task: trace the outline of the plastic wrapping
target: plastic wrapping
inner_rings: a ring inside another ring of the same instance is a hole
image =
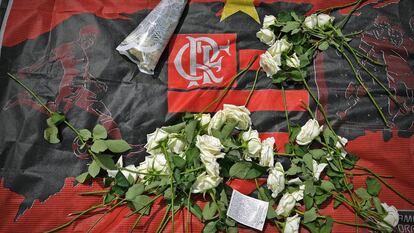
[[[140,71],[147,74],[154,74],[154,70],[166,46],[178,23],[187,2],[187,0],[162,0],[138,26],[137,28],[130,33],[120,45],[116,48],[121,54],[125,55],[135,63],[136,63]]]

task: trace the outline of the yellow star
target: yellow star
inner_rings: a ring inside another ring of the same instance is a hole
[[[257,12],[255,7],[253,3],[254,0],[226,0],[226,2],[223,9],[222,15],[220,21],[222,21],[228,17],[240,11],[248,15],[253,18],[256,22],[260,24],[260,20]]]

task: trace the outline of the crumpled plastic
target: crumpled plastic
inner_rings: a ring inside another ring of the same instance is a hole
[[[140,71],[147,74],[154,74],[154,70],[179,21],[188,0],[162,0],[151,12],[125,39],[116,49],[122,54],[126,56],[137,65]]]

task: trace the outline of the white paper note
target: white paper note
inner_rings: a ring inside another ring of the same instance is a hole
[[[254,228],[258,230],[262,230],[265,222],[269,203],[267,202],[256,199],[243,194],[235,190],[233,190],[228,210],[227,215],[236,221],[247,226]]]

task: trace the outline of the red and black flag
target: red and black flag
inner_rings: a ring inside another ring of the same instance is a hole
[[[354,0],[193,0],[188,3],[177,27],[152,76],[141,73],[135,65],[114,49],[146,16],[160,2],[156,0],[72,0],[68,1],[50,0],[0,0],[1,32],[0,73],[0,201],[2,208],[0,215],[0,232],[39,232],[53,228],[68,220],[67,213],[83,209],[98,201],[93,197],[79,197],[78,193],[99,188],[99,182],[89,186],[75,184],[73,177],[85,171],[88,160],[70,129],[62,129],[62,143],[51,145],[42,138],[48,114],[27,92],[6,77],[6,73],[12,73],[31,87],[51,109],[64,113],[78,128],[90,128],[97,123],[103,124],[112,139],[124,138],[135,148],[124,158],[126,163],[139,163],[145,156],[142,147],[146,140],[146,135],[158,127],[180,121],[183,112],[200,112],[223,91],[234,75],[246,67],[253,57],[264,52],[267,48],[255,37],[264,15],[275,15],[282,11],[294,11],[308,15],[317,11],[345,5]],[[325,108],[338,133],[350,139],[349,150],[361,157],[360,163],[368,165],[381,174],[396,176],[390,183],[414,200],[414,176],[411,170],[414,159],[414,3],[410,0],[367,0],[357,9],[344,29],[347,33],[362,31],[351,45],[388,64],[385,69],[376,67],[375,73],[397,97],[403,107],[394,105],[380,87],[367,76],[362,77],[392,124],[391,128],[386,128],[363,88],[356,82],[346,62],[333,50],[318,54],[308,71],[311,87]],[[274,136],[279,151],[288,139],[282,88],[274,84],[262,73],[247,108],[252,112],[253,124],[263,138]],[[302,124],[310,117],[302,104],[309,105],[318,118],[323,119],[304,87],[288,83],[285,87],[288,116],[293,123]],[[236,80],[222,102],[210,107],[207,112],[216,112],[224,103],[243,105],[248,97],[258,66],[257,61],[245,75]],[[120,209],[107,216],[94,232],[126,232],[135,219],[124,219],[128,209]],[[69,232],[84,232],[98,216],[83,219],[65,230]],[[393,203],[401,210],[409,210],[413,208],[384,189],[382,199]],[[139,229],[154,230],[158,217],[148,217]],[[338,209],[339,219],[353,219],[344,207]],[[352,9],[331,12],[338,19],[344,17]],[[202,225],[196,221],[193,231],[200,231]],[[354,231],[346,228],[334,228],[335,232]],[[401,212],[401,216],[413,216],[414,212]],[[326,213],[332,213],[332,205],[327,205]],[[404,221],[400,221],[401,230],[406,228]],[[266,231],[275,230],[266,225]],[[155,214],[162,209],[153,208]]]

